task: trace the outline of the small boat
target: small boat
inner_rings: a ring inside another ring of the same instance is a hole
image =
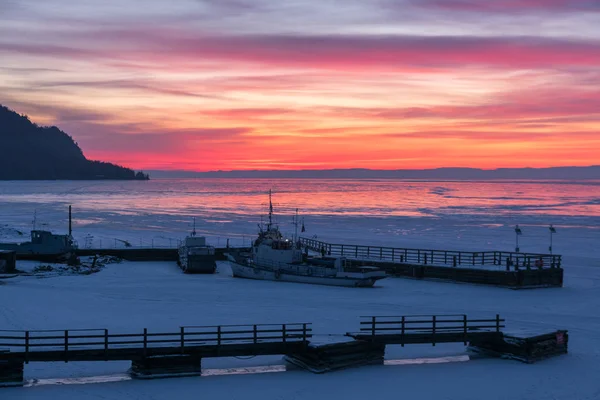
[[[252,246],[250,253],[228,253],[227,257],[234,277],[253,279],[352,287],[372,287],[376,281],[386,277],[386,273],[375,267],[366,266],[350,268],[346,266],[346,259],[342,257],[336,258],[310,258],[307,253],[303,253],[301,244],[296,238],[292,239],[284,237],[277,226],[272,222],[273,210],[270,190],[269,195],[269,219],[265,229],[259,225],[259,234]],[[298,220],[296,215],[295,224],[297,230]]]
[[[17,243],[0,243],[0,250],[15,251],[18,259],[28,259],[52,262],[56,262],[68,260],[75,256],[78,246],[72,235],[72,229],[71,206],[69,206],[69,229],[68,234],[55,234],[49,231],[36,229],[36,213],[34,213],[33,228],[31,231],[31,240],[27,242]]]
[[[201,236],[196,236],[195,225],[195,219],[194,221],[194,228],[192,234],[186,238],[182,245],[178,249],[178,263],[181,269],[186,273],[200,273],[211,274],[216,271],[216,267],[215,248],[206,244],[206,238]]]

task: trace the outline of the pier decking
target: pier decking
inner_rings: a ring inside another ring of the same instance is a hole
[[[563,281],[562,256],[553,254],[525,253],[494,251],[486,251],[480,252],[426,249],[399,248],[361,245],[333,244],[313,239],[301,237],[300,242],[304,247],[327,256],[347,258],[347,266],[357,266],[372,265],[381,268],[391,275],[421,279],[436,279],[517,288],[562,287]]]
[[[432,344],[460,342],[497,356],[510,356],[528,362],[567,352],[568,335],[566,331],[551,332],[531,338],[511,336],[506,340],[502,330],[505,321],[498,315],[492,319],[470,319],[465,315],[445,315],[439,316],[363,317],[358,332],[345,334],[350,339],[324,344],[311,344],[310,339],[314,336],[310,323],[202,326],[187,326],[171,332],[150,332],[146,329],[132,333],[112,333],[105,329],[29,331],[0,331],[0,386],[22,385],[24,364],[31,362],[55,362],[131,360],[131,375],[140,378],[201,375],[201,358],[216,357],[234,357],[284,354],[289,362],[318,373],[359,365],[383,363],[386,345]]]

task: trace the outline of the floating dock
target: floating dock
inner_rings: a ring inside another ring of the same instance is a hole
[[[528,363],[567,352],[568,336],[565,330],[550,332],[532,337],[505,335],[502,331],[504,320],[497,315],[492,319],[470,319],[465,315],[376,317],[363,317],[358,332],[345,334],[347,339],[325,344],[310,343],[313,333],[310,323],[203,326],[186,326],[170,332],[150,332],[146,329],[132,333],[114,333],[104,329],[29,331],[0,331],[0,386],[22,386],[24,365],[31,362],[54,362],[130,360],[132,377],[147,379],[164,377],[201,375],[201,359],[217,357],[238,357],[264,355],[284,355],[288,362],[317,373],[370,364],[383,364],[386,346],[391,345],[432,344],[461,342],[476,350],[497,356],[517,359]]]
[[[299,238],[303,247],[326,256],[347,258],[347,266],[360,266],[371,265],[381,268],[391,275],[419,279],[432,279],[499,286],[517,289],[526,288],[563,287],[563,279],[562,256],[553,254],[521,253],[494,251],[472,252],[444,250],[398,248],[360,245],[334,244],[307,238]]]

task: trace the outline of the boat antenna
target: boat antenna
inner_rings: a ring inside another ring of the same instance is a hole
[[[32,223],[33,227],[33,230],[36,230],[37,215],[37,211],[38,210],[34,209],[34,215]]]
[[[193,217],[193,227],[192,236],[195,237],[196,235],[195,221],[195,217]]]
[[[268,230],[272,229],[271,228],[272,222],[273,209],[272,200],[272,191],[270,188],[269,193],[269,217]]]
[[[72,207],[73,206],[69,205],[69,220],[68,231],[69,236],[72,236]]]

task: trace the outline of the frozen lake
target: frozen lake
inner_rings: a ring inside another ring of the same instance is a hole
[[[168,398],[191,399],[203,396],[213,399],[398,399],[591,399],[600,398],[600,316],[600,259],[596,253],[600,239],[600,185],[596,182],[565,183],[535,182],[407,182],[181,180],[144,182],[0,182],[0,232],[3,240],[17,240],[30,230],[34,209],[38,225],[60,232],[66,231],[67,204],[75,206],[75,234],[82,245],[86,235],[110,244],[116,238],[144,244],[182,238],[190,228],[191,216],[197,216],[197,228],[215,242],[231,238],[248,241],[253,237],[267,201],[265,193],[272,186],[281,226],[291,232],[291,214],[297,206],[304,217],[308,235],[330,241],[438,248],[509,250],[514,247],[514,224],[523,226],[522,251],[546,251],[549,243],[548,226],[552,222],[559,230],[555,237],[556,252],[565,255],[565,288],[516,291],[490,287],[389,278],[369,290],[232,279],[227,263],[220,263],[217,274],[210,276],[186,276],[172,263],[124,263],[111,265],[91,276],[18,277],[0,283],[0,329],[45,329],[106,328],[117,331],[168,330],[184,325],[312,322],[316,340],[329,340],[357,328],[360,315],[451,314],[491,317],[498,313],[506,319],[509,330],[569,329],[570,354],[530,365],[508,360],[485,359],[439,364],[373,366],[321,375],[300,371],[251,375],[215,376],[148,381],[118,381],[128,367],[127,362],[34,364],[26,366],[26,378],[67,378],[107,376],[118,382],[76,385],[51,385],[0,390],[0,399],[159,399]],[[463,345],[392,347],[386,357],[396,359],[465,355]],[[280,357],[249,359],[206,360],[205,368],[226,368],[281,364]]]

